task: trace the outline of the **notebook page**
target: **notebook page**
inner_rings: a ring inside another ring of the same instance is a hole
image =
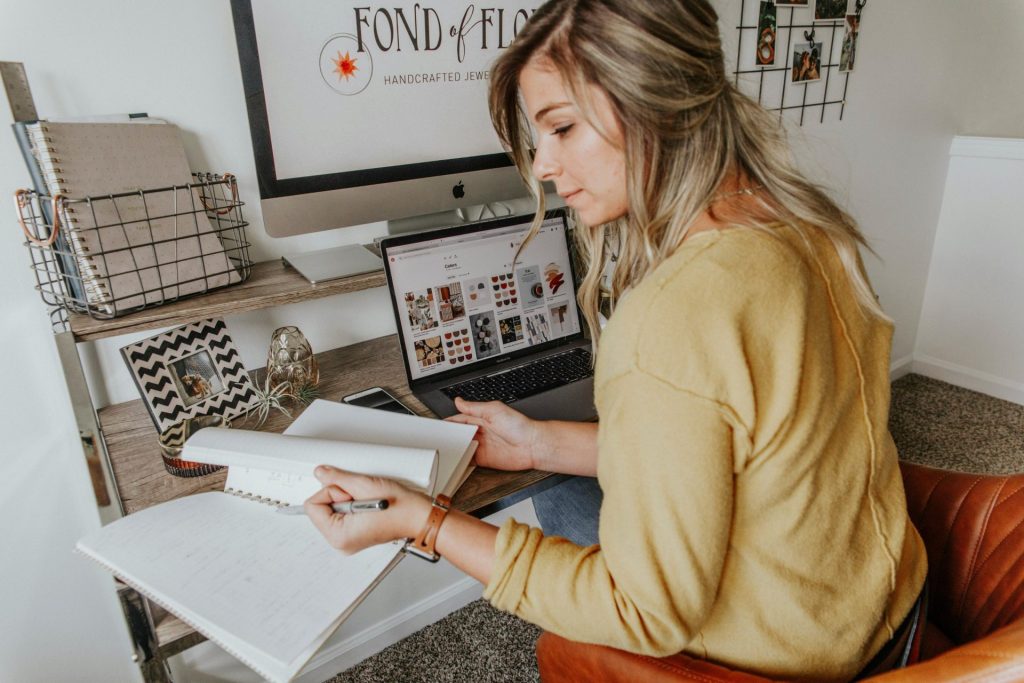
[[[291,679],[340,622],[339,612],[356,601],[392,566],[401,551],[399,545],[378,545],[346,558],[328,545],[308,520],[277,514],[273,508],[216,491],[185,497],[135,513],[109,525],[78,542],[78,549],[110,569],[267,677],[280,680]]]
[[[384,444],[403,447],[437,449],[438,461],[436,481],[431,493],[443,492],[463,479],[476,446],[473,440],[477,430],[475,426],[369,408],[355,406],[319,399],[313,402],[284,433],[289,434],[371,444]]]
[[[361,443],[325,438],[317,438],[234,429],[210,429],[199,430],[187,440],[181,458],[191,461],[228,466],[230,471],[242,469],[248,470],[243,484],[238,471],[229,486],[291,504],[300,503],[321,487],[312,476],[315,465],[326,464],[348,470],[396,479],[422,490],[431,490],[436,477],[437,455],[433,449]],[[276,495],[269,489],[276,483]]]

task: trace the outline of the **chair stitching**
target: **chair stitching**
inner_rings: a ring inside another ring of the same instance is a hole
[[[989,551],[985,557],[978,565],[976,571],[980,572],[985,565],[992,557],[1009,539],[1018,530],[1024,525],[1024,516],[1022,516],[1021,520],[996,543],[993,548]],[[1017,491],[1024,491],[1024,486]]]
[[[976,613],[970,624],[968,624],[966,632],[971,632],[983,614],[987,614],[990,603],[996,599],[996,590],[992,590]],[[1024,561],[1024,556],[1019,556],[1013,563],[1009,569],[1002,578],[1004,581],[1008,575],[1015,574],[1014,570]],[[998,622],[1006,608],[1005,602],[1000,610],[998,609],[993,621]]]
[[[971,554],[971,562],[968,566],[968,570],[963,591],[961,595],[961,606],[957,611],[961,616],[965,616],[968,593],[978,576],[977,567],[981,568],[977,563],[982,541],[985,539],[985,533],[988,529],[988,523],[991,518],[996,502],[1002,494],[1002,489],[1006,488],[1011,479],[1005,479],[1000,482],[998,487],[989,499],[987,508],[983,519],[974,550]],[[971,619],[969,630],[962,633],[971,633],[984,611],[978,610]],[[983,605],[995,594],[994,590],[986,596]]]
[[[946,479],[950,478],[950,474],[944,474],[939,479],[934,482],[931,489],[926,496],[920,511],[922,515],[926,512],[931,502],[932,497],[938,488]]]
[[[981,477],[976,477],[970,486],[964,493],[957,505],[955,513],[947,534],[943,550],[939,557],[944,557],[948,556],[949,545],[952,540],[957,523],[965,506],[965,502],[968,498],[975,487],[981,482]],[[969,573],[962,579],[958,590],[963,594],[958,609],[954,610],[954,614],[961,615],[966,596],[964,592],[966,589],[966,583],[969,578]],[[973,557],[977,551],[975,547],[975,551],[971,553],[973,566]]]
[[[971,556],[971,562],[967,576],[967,584],[964,588],[964,594],[966,595],[978,574],[976,573],[975,568],[978,567],[978,555],[981,551],[981,547],[982,543],[985,539],[985,533],[988,529],[988,523],[992,516],[992,511],[995,510],[995,505],[1002,493],[1002,489],[1006,488],[1010,480],[1006,479],[999,482],[999,486],[995,491],[988,499],[988,505],[985,511],[985,515],[981,523],[981,530],[978,534],[977,544]],[[966,596],[963,600],[967,600]]]
[[[977,565],[974,571],[974,576],[980,574],[991,559],[1003,546],[1024,524],[1024,516],[1007,534],[994,545],[994,546],[986,555],[984,559]],[[968,627],[968,631],[972,631],[975,627],[980,619],[982,614],[987,613],[987,607],[995,597],[995,591],[991,591],[977,611],[976,615],[972,620]],[[1024,492],[1024,482],[1018,488],[996,504],[994,508],[999,508],[1020,493]],[[1012,477],[1007,477],[1005,481],[1009,482]],[[1011,479],[1020,479],[1015,476]]]
[[[925,498],[922,506],[918,514],[923,518],[927,517],[932,498],[940,486],[948,479],[952,478],[952,474],[948,473],[941,475],[934,483]],[[950,533],[946,533],[945,545],[948,546]],[[944,555],[946,549],[944,546],[943,553],[940,557]],[[920,530],[917,531],[920,535]],[[928,571],[931,571],[930,566]]]

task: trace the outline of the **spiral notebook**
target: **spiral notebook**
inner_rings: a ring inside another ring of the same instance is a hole
[[[463,480],[475,448],[475,427],[318,400],[308,407],[283,435],[227,429],[202,429],[189,440],[182,458],[229,466],[225,490],[184,497],[131,514],[78,541],[77,549],[196,629],[268,680],[286,682],[294,678],[334,631],[403,556],[399,544],[382,544],[346,557],[332,548],[305,517],[277,514],[276,505],[301,503],[321,486],[311,473],[316,464],[330,464],[355,471],[400,479],[417,488],[434,493],[449,491]]]
[[[241,281],[203,209],[197,191],[184,188],[114,199],[109,195],[189,185],[193,181],[178,127],[164,122],[107,123],[97,122],[39,122],[24,126],[48,193],[73,199],[94,198],[92,204],[74,203],[56,217],[62,222],[85,301],[89,308],[113,315]]]

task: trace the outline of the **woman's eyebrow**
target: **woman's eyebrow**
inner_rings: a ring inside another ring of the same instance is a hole
[[[543,117],[552,111],[560,108],[570,106],[570,102],[561,102],[557,103],[554,103],[547,106],[538,111],[534,116],[534,122],[539,123]]]

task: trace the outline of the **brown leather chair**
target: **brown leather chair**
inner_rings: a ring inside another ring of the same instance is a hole
[[[902,463],[909,513],[924,540],[929,558],[929,605],[919,663],[869,679],[875,681],[909,681],[929,683],[940,681],[1024,681],[1024,475],[992,476],[958,473]],[[664,683],[684,681],[766,683],[768,679],[680,654],[658,659],[601,646],[581,644],[544,632],[536,645],[542,683],[581,682],[623,682]]]

